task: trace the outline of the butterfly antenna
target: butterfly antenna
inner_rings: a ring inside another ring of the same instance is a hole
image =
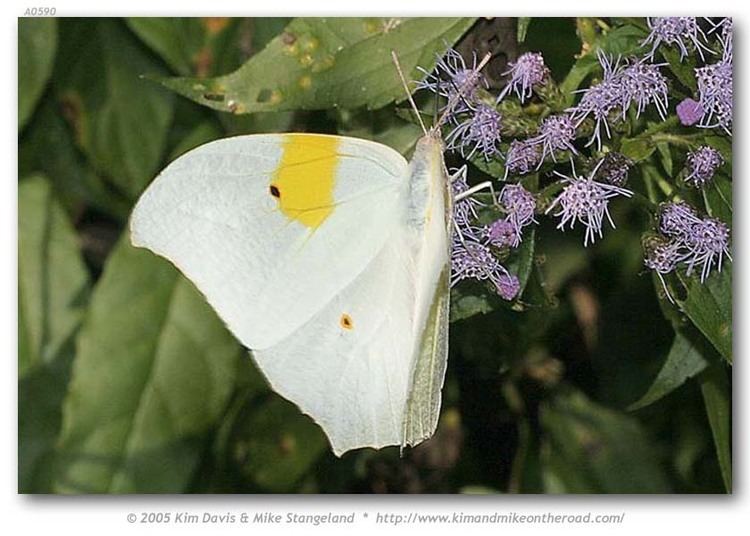
[[[391,53],[393,61],[399,75],[401,81],[405,90],[407,97],[415,113],[421,128],[426,136],[428,134],[427,130],[423,121],[420,113],[414,101],[399,62],[396,52],[392,50]]]
[[[451,96],[442,115],[440,117],[436,126],[437,129],[443,124],[458,102],[466,97],[462,94],[466,86],[458,87],[458,91]],[[488,52],[474,70],[479,73],[490,60],[492,55],[491,52]]]

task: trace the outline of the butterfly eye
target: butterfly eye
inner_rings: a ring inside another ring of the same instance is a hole
[[[280,198],[280,190],[275,185],[271,185],[269,189],[272,196],[278,198]]]

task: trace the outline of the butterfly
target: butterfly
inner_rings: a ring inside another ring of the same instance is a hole
[[[452,196],[438,121],[418,142],[410,162],[386,145],[350,137],[304,133],[246,135],[217,140],[191,150],[168,165],[140,197],[130,218],[131,242],[168,259],[195,284],[238,340],[248,349],[272,388],[307,414],[323,429],[336,456],[360,447],[413,446],[432,436],[437,426],[448,353],[448,327]]]

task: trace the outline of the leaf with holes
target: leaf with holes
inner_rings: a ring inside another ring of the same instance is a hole
[[[363,106],[374,109],[404,98],[404,91],[391,58],[391,50],[398,55],[407,78],[421,78],[417,65],[431,71],[436,61],[436,55],[440,55],[470,27],[475,19],[465,18],[367,19],[362,18],[297,18],[263,50],[233,73],[215,78],[173,78],[159,79],[163,85],[203,105],[226,112],[243,113],[304,109],[309,110],[335,107],[352,108]]]

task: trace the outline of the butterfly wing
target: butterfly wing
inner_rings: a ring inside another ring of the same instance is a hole
[[[237,338],[248,348],[261,349],[275,345],[303,325],[342,289],[349,285],[380,251],[398,221],[397,213],[407,180],[407,163],[397,152],[380,144],[349,138],[308,134],[246,135],[220,140],[199,147],[173,161],[153,182],[139,200],[131,217],[131,238],[134,245],[147,248],[169,259],[200,289]]]
[[[415,280],[407,245],[401,237],[395,234],[357,279],[339,293],[317,314],[291,335],[269,349],[253,351],[254,357],[275,390],[295,403],[321,425],[330,440],[333,451],[338,455],[353,448],[402,444],[402,427],[411,379],[411,365],[415,342],[414,324]]]
[[[239,137],[202,146],[174,162],[157,179],[140,200],[131,219],[132,241],[168,258],[192,280],[251,353],[274,390],[295,403],[323,427],[337,455],[357,447],[414,444],[431,435],[436,423],[447,351],[447,277],[447,239],[442,192],[444,185],[440,152],[429,163],[418,157],[409,168],[398,154],[381,145],[348,138],[324,139],[311,135]],[[327,184],[331,158],[336,160],[334,186]],[[297,156],[290,158],[283,146],[292,143]],[[318,185],[302,184],[301,177]]]

